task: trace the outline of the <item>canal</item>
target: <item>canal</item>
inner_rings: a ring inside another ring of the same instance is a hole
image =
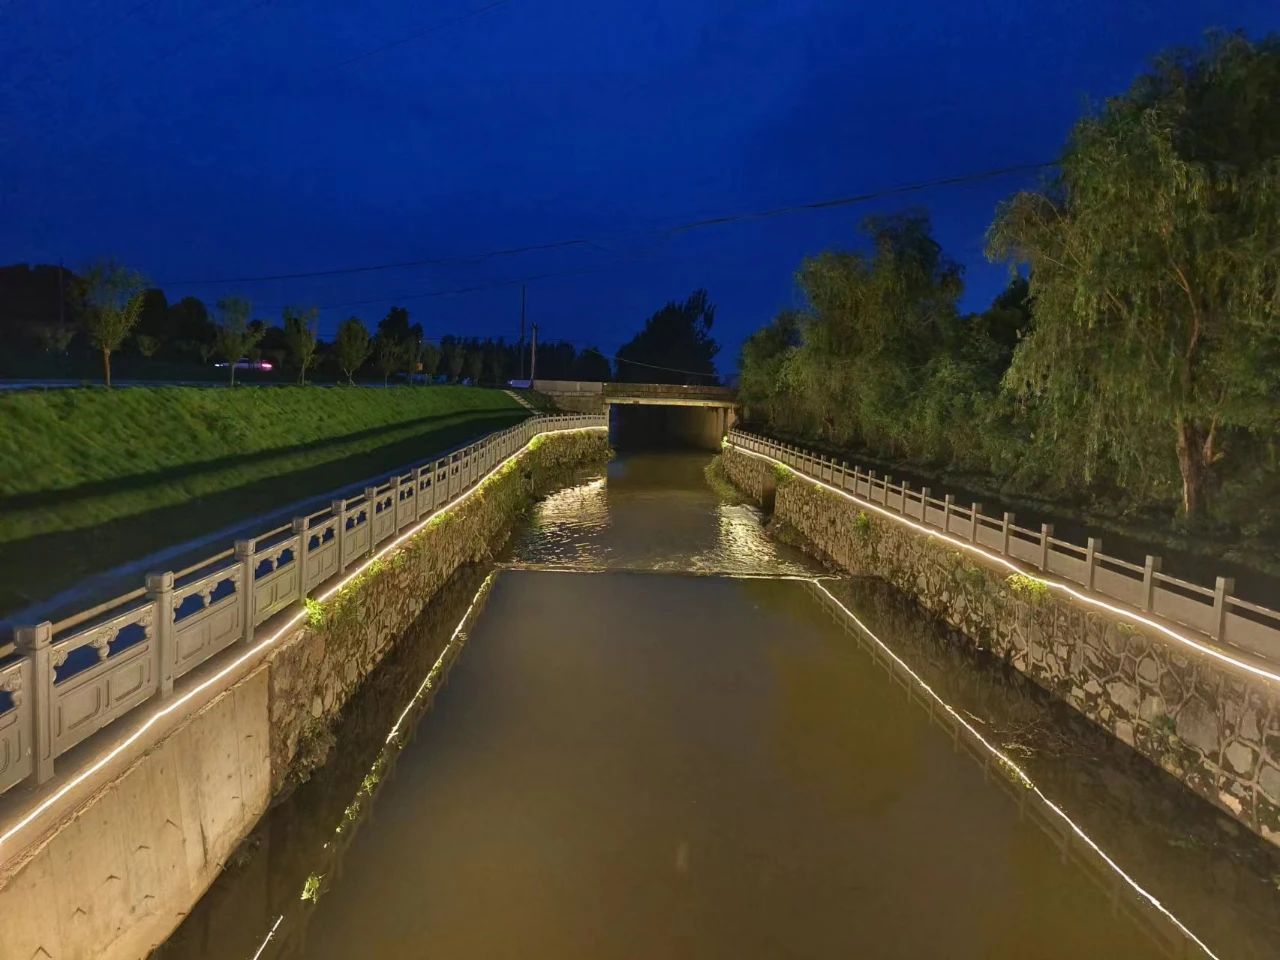
[[[324,765],[273,809],[158,955],[169,960],[205,958],[806,957],[916,958],[1274,957],[1280,937],[1280,861],[1269,847],[1012,671],[940,629],[900,597],[878,584],[840,580],[765,532],[763,516],[705,474],[711,454],[646,451],[620,455],[600,474],[578,476],[539,505],[497,564],[458,575],[349,705]]]

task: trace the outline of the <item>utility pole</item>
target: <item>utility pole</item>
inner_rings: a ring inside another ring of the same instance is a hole
[[[523,352],[525,337],[526,311],[526,286],[522,284],[521,291],[520,337],[519,342],[520,370],[520,379],[524,380],[524,352]]]
[[[537,342],[538,326],[535,322],[532,327],[530,366],[530,380],[532,386],[532,382],[536,377],[536,356]]]

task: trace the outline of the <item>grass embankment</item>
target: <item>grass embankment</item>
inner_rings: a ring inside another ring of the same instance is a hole
[[[529,413],[504,391],[463,387],[209,389],[162,387],[115,390],[71,390],[0,395],[0,615],[47,597],[93,574],[250,518],[408,464],[524,418]]]

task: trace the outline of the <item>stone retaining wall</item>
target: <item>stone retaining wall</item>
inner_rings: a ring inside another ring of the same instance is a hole
[[[85,799],[18,858],[5,863],[0,882],[0,958],[44,958],[48,960],[122,960],[145,957],[172,932],[275,798],[326,756],[329,727],[353,693],[458,568],[487,556],[504,541],[520,514],[572,468],[607,459],[610,447],[603,431],[551,434],[535,438],[527,452],[470,493],[465,500],[387,553],[325,603],[313,605],[311,615],[262,662],[121,769],[113,779]]]
[[[773,527],[783,536],[792,535],[801,546],[850,573],[881,578],[915,599],[922,607],[980,646],[987,648],[1272,843],[1280,844],[1280,691],[1269,682],[1196,653],[1155,631],[1075,600],[912,529],[806,480],[784,467],[729,447],[722,456],[726,477],[759,500],[774,499]]]
[[[601,431],[539,436],[525,455],[489,479],[457,507],[430,520],[421,532],[376,562],[322,605],[313,605],[309,619],[275,651],[270,661],[271,757],[273,795],[288,786],[290,779],[304,777],[310,766],[323,761],[328,740],[328,728],[354,690],[384,656],[388,648],[420,614],[428,602],[459,567],[486,558],[504,542],[519,515],[571,469],[586,463],[603,462],[610,454],[607,436]]]

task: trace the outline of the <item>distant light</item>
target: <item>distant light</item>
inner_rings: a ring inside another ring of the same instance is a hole
[[[265,371],[269,371],[273,369],[272,363],[265,361],[261,362],[261,369]]]

